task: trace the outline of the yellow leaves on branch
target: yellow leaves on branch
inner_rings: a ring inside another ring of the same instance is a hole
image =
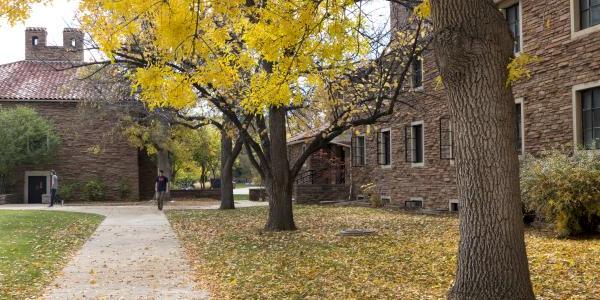
[[[0,19],[6,19],[11,26],[15,25],[16,23],[25,21],[30,15],[31,6],[35,4],[43,4],[45,5],[51,2],[53,0],[0,0]]]
[[[431,14],[431,5],[430,0],[423,0],[414,10],[414,14],[421,20],[429,18]]]
[[[244,0],[176,0],[154,1],[130,0],[83,0],[81,6],[84,29],[92,34],[102,50],[109,54],[137,43],[143,50],[143,57],[152,57],[152,65],[138,70],[132,75],[136,88],[142,88],[141,97],[153,107],[170,105],[180,107],[195,103],[190,99],[194,91],[182,85],[197,84],[223,95],[236,99],[246,109],[259,112],[270,106],[288,105],[299,101],[299,87],[309,85],[316,88],[324,82],[323,78],[330,78],[355,66],[350,58],[367,57],[369,45],[364,37],[359,35],[356,0],[311,1],[303,0],[271,0],[260,6],[250,5]],[[186,70],[170,71],[169,64],[186,65]],[[270,67],[265,68],[266,61]]]
[[[150,108],[165,107],[173,107],[179,109],[192,106],[196,102],[197,96],[192,89],[191,80],[185,74],[177,73],[166,67],[156,66],[151,66],[147,68],[140,68],[130,75],[133,82],[133,91],[137,90]]]
[[[530,64],[540,61],[540,59],[538,56],[534,56],[526,53],[521,53],[521,54],[512,59],[508,66],[507,65],[508,71],[508,76],[506,84],[508,86],[524,78],[530,79],[531,75],[531,72],[529,68]]]

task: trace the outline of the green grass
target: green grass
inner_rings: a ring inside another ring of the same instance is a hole
[[[249,195],[247,194],[243,194],[239,195],[238,194],[234,195],[234,200],[249,200]]]
[[[97,215],[65,212],[31,211],[0,211],[0,299],[21,299],[38,297],[66,263],[74,252],[79,249],[95,230],[104,217]]]
[[[458,219],[453,216],[426,216],[366,208],[338,207],[295,206],[296,221],[299,231],[284,233],[267,233],[262,231],[266,217],[266,208],[250,208],[231,211],[169,211],[168,216],[197,272],[196,276],[203,286],[208,286],[216,299],[443,299],[452,282],[455,270],[458,239]],[[565,240],[555,238],[545,231],[529,230],[526,235],[532,282],[538,299],[590,299],[600,294],[600,239]],[[379,231],[375,237],[342,237],[337,234],[344,228],[371,228]]]

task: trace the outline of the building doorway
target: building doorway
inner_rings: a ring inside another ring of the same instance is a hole
[[[47,176],[28,176],[28,203],[42,203],[43,195],[47,194]]]

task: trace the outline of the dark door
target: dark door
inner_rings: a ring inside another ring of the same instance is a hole
[[[28,176],[28,203],[42,203],[42,195],[47,193],[46,186],[46,176]]]

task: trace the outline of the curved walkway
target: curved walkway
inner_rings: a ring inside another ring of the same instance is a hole
[[[105,215],[105,219],[90,239],[63,270],[62,274],[48,287],[43,299],[209,299],[208,291],[195,289],[191,268],[186,259],[182,249],[164,214],[152,206],[66,206],[53,208],[57,210],[93,213]],[[49,209],[39,205],[5,205],[1,209]]]

